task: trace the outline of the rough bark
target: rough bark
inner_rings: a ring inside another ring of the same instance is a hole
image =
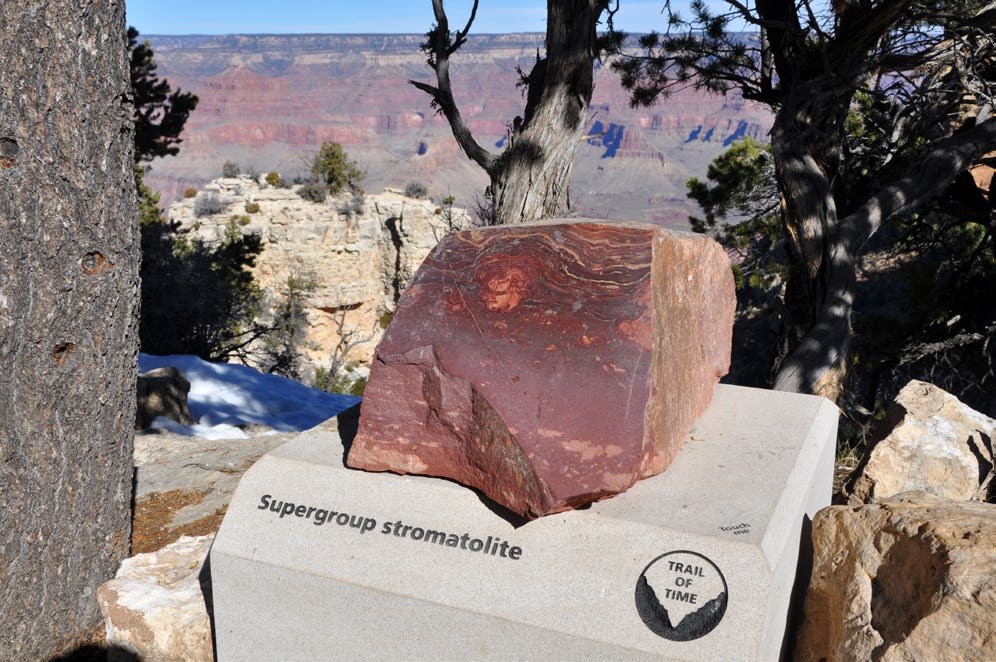
[[[826,279],[831,239],[838,230],[839,222],[835,197],[828,172],[826,136],[835,134],[832,119],[825,116],[814,119],[808,95],[802,94],[786,100],[777,113],[772,129],[772,153],[775,165],[775,177],[781,200],[783,221],[797,262],[791,270],[786,290],[786,309],[792,316],[787,325],[789,332],[786,343],[793,347],[813,327],[828,293]],[[839,379],[819,394],[836,399],[833,390],[839,387]],[[842,376],[842,372],[835,370],[833,376]],[[845,323],[845,331],[849,337],[849,326]],[[812,149],[814,143],[823,148]]]
[[[523,116],[515,118],[510,125],[508,147],[499,155],[490,153],[477,142],[462,118],[452,92],[449,74],[449,58],[465,41],[476,11],[476,1],[469,21],[462,31],[450,33],[442,0],[432,0],[437,23],[424,46],[437,78],[436,87],[415,81],[409,82],[432,96],[434,105],[446,116],[460,148],[489,174],[491,182],[487,194],[497,224],[528,222],[565,213],[570,210],[569,185],[576,149],[588,120],[587,113],[593,90],[593,66],[598,53],[596,30],[599,18],[608,7],[608,0],[547,0],[546,57],[538,60],[528,77],[528,97]]]
[[[992,81],[996,3],[991,0],[843,0],[827,3],[814,0],[727,0],[726,7],[702,12],[686,23],[668,9],[670,31],[663,37],[651,35],[647,56],[626,56],[614,63],[635,103],[645,105],[666,95],[672,84],[687,81],[714,92],[739,89],[744,99],[762,102],[777,111],[771,134],[773,161],[792,258],[785,293],[783,345],[774,365],[777,388],[819,393],[835,399],[843,385],[848,352],[856,263],[868,238],[886,218],[926,202],[969,165],[963,154],[980,155],[993,102]],[[760,28],[758,47],[748,46],[712,19],[722,16]],[[851,133],[849,112],[869,108],[871,132]],[[902,176],[900,168],[914,174],[874,194],[876,183]],[[921,143],[929,159],[906,163]],[[952,132],[971,125],[971,139],[961,133],[946,141]]]
[[[129,546],[138,305],[138,226],[132,162],[133,141],[123,2],[49,0],[0,3],[3,38],[0,42],[0,418],[0,493],[3,499],[3,523],[0,527],[0,658],[44,660],[76,644],[100,623],[95,588],[113,575]]]

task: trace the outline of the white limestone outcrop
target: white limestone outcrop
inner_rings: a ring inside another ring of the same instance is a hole
[[[306,354],[317,365],[327,365],[330,353],[344,333],[353,332],[353,340],[362,339],[347,358],[367,363],[405,285],[426,255],[447,232],[470,225],[470,218],[466,211],[423,199],[410,198],[393,189],[375,195],[355,196],[346,193],[315,204],[298,196],[298,187],[277,188],[247,177],[215,179],[194,196],[171,204],[168,218],[190,232],[191,238],[211,243],[221,241],[232,223],[244,233],[259,234],[264,248],[256,263],[253,275],[274,301],[278,301],[290,278],[311,279],[315,286],[308,298],[307,317],[308,329]],[[218,213],[197,215],[197,208],[206,208],[205,198],[211,198]]]

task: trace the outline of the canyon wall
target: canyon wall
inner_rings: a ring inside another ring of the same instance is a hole
[[[196,93],[202,101],[188,122],[179,156],[157,160],[145,181],[164,194],[164,203],[176,199],[187,187],[199,187],[218,176],[226,159],[263,172],[278,171],[287,179],[308,171],[308,163],[323,141],[339,141],[368,174],[364,186],[370,193],[416,181],[426,184],[436,199],[453,194],[460,206],[472,208],[488,182],[486,176],[458,149],[446,121],[430,108],[428,97],[406,82],[410,79],[432,82],[419,46],[423,35],[234,35],[226,36],[149,36],[162,75],[175,87]],[[571,195],[583,215],[596,218],[649,220],[677,228],[687,228],[687,215],[695,210],[685,196],[685,181],[692,176],[702,177],[709,162],[737,138],[749,136],[765,141],[772,117],[766,109],[733,96],[724,98],[689,89],[677,89],[667,101],[651,109],[632,109],[616,75],[601,65],[597,70],[588,137],[579,146]],[[479,142],[497,153],[504,145],[508,125],[524,108],[516,67],[530,69],[544,38],[538,34],[474,35],[452,60],[454,91],[465,118]]]

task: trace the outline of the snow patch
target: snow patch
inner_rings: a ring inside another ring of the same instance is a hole
[[[161,417],[153,422],[152,427],[183,435],[215,439],[232,439],[249,438],[240,426],[263,425],[280,432],[290,432],[308,430],[362,401],[360,397],[327,393],[280,376],[262,373],[250,367],[237,364],[210,363],[195,356],[181,355],[160,356],[139,354],[139,373],[169,366],[177,368],[191,384],[187,405],[196,423],[189,427]]]

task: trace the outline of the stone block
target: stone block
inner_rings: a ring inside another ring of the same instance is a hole
[[[137,394],[136,429],[147,429],[156,417],[161,416],[185,425],[191,425],[195,423],[188,408],[188,394],[192,385],[176,367],[168,366],[148,371],[138,375],[136,387]]]
[[[996,509],[988,503],[950,501],[926,492],[907,492],[868,506],[833,506],[818,513],[813,524],[814,566],[794,659],[800,662],[835,662],[849,660],[957,660],[961,662],[989,662],[996,659]]]
[[[805,553],[799,570],[800,542],[807,534],[806,520],[830,501],[837,415],[834,405],[821,398],[720,385],[669,471],[641,482],[615,498],[533,520],[510,519],[477,492],[447,480],[349,470],[342,465],[344,448],[337,435],[313,430],[263,457],[244,475],[211,551],[217,653],[220,660],[401,659],[588,659],[775,660],[781,652],[793,586],[805,585]]]
[[[188,662],[210,662],[214,659],[210,622],[201,583],[202,569],[214,536],[185,537],[153,553],[140,554],[125,560],[114,578],[98,587],[97,598],[104,619],[108,644],[132,653],[139,659],[148,662],[167,662],[177,660]]]
[[[669,231],[646,223],[551,221],[539,223],[470,230],[447,235],[425,260],[399,302],[395,318],[377,349],[365,393],[360,429],[346,462],[353,468],[447,477],[474,488],[520,515],[535,517],[574,508],[620,493],[642,478],[660,473],[672,462],[693,422],[709,403],[714,386],[729,367],[735,293],[728,257],[709,237]]]

